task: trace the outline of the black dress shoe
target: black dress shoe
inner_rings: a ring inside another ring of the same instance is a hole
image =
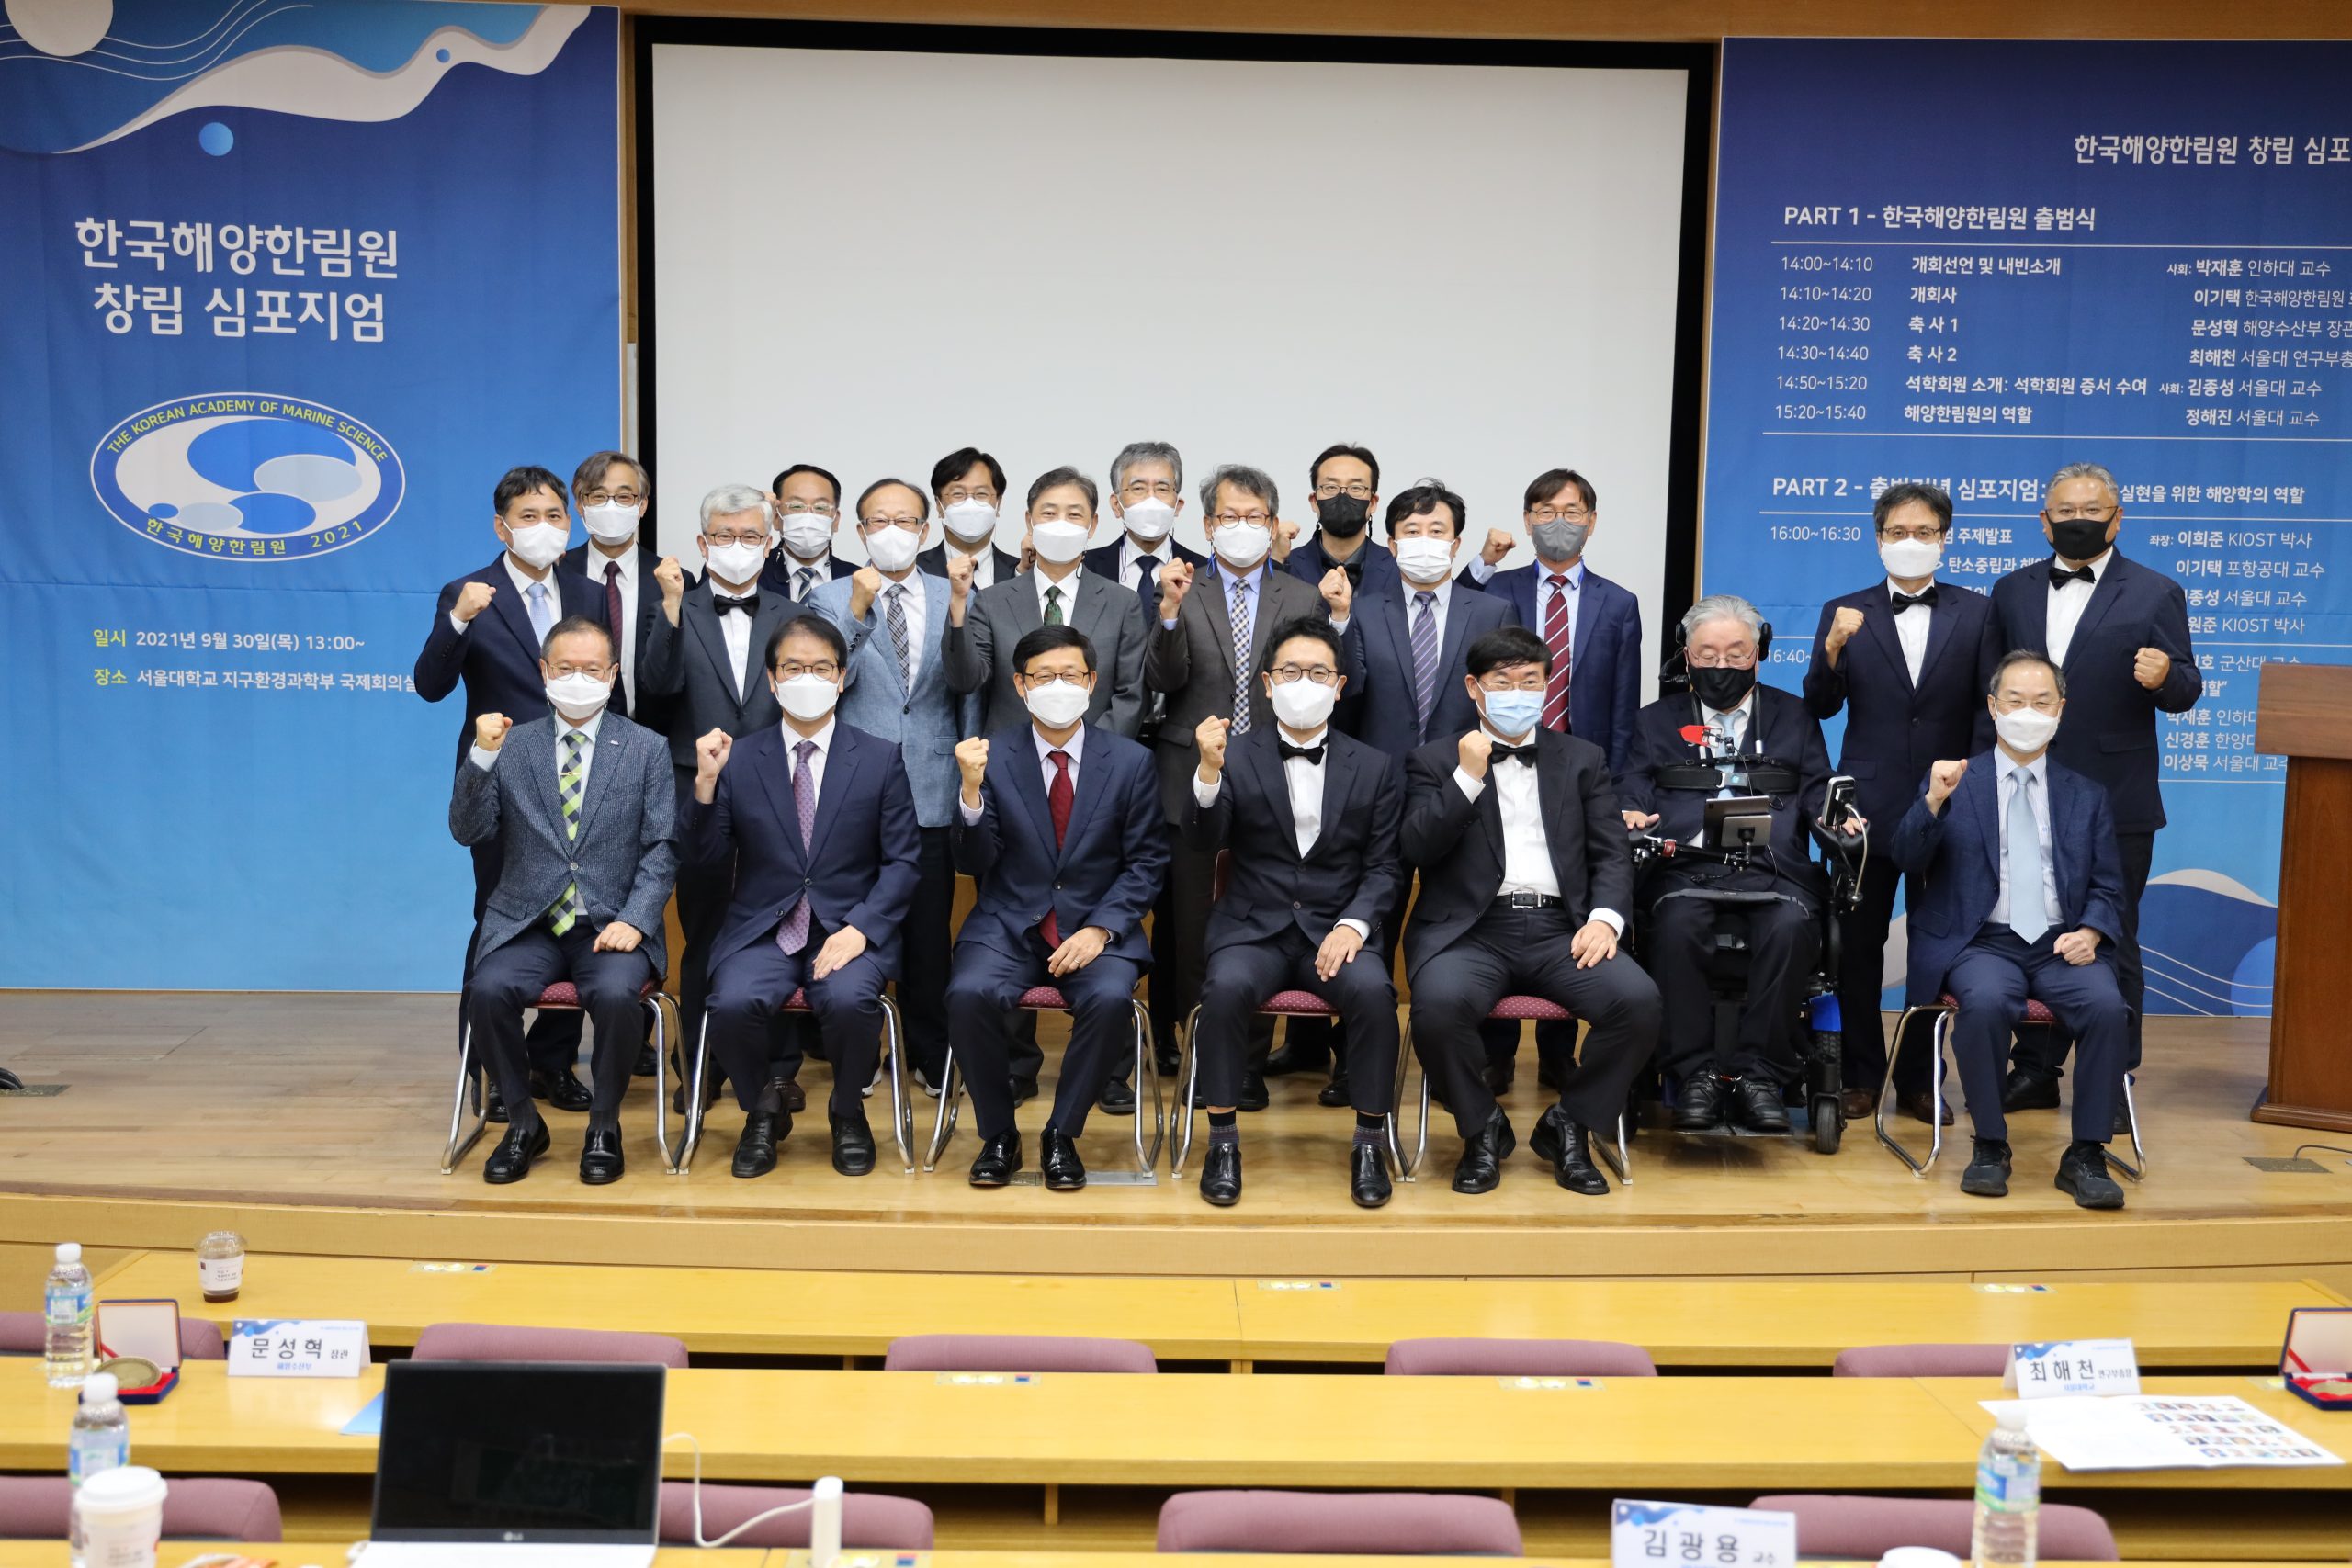
[[[869,1124],[862,1112],[831,1119],[832,1167],[840,1175],[860,1177],[872,1173],[876,1162],[876,1146]]]
[[[1241,1111],[1253,1112],[1265,1111],[1271,1102],[1263,1074],[1245,1072],[1237,1101],[1237,1109]]]
[[[532,1161],[548,1151],[550,1145],[550,1137],[545,1121],[536,1120],[530,1127],[512,1126],[487,1159],[483,1168],[484,1181],[492,1184],[504,1184],[518,1181],[526,1175]]]
[[[659,1064],[658,1057],[651,1045],[648,1043],[641,1045],[632,1069],[632,1076],[641,1077],[656,1076]]]
[[[1713,1131],[1724,1122],[1725,1116],[1725,1090],[1724,1082],[1713,1070],[1703,1070],[1685,1078],[1674,1108],[1671,1125],[1675,1131],[1696,1132]]]
[[[1164,1078],[1173,1078],[1180,1067],[1180,1054],[1175,1046],[1163,1043],[1155,1043],[1153,1050],[1156,1071]]]
[[[1350,1158],[1351,1173],[1350,1188],[1352,1202],[1361,1209],[1385,1206],[1390,1200],[1393,1189],[1384,1152],[1377,1145],[1358,1141],[1351,1144]]]
[[[1057,1191],[1075,1191],[1086,1185],[1086,1173],[1072,1138],[1048,1125],[1041,1137],[1042,1154],[1041,1164],[1046,1189]]]
[[[1452,1182],[1453,1190],[1466,1194],[1479,1194],[1493,1190],[1499,1184],[1501,1165],[1516,1148],[1517,1139],[1505,1113],[1498,1108],[1486,1126],[1465,1143]]]
[[[1262,1076],[1271,1077],[1326,1071],[1331,1064],[1328,1051],[1305,1051],[1286,1038],[1283,1046],[1270,1054],[1264,1066]]]
[[[1337,1072],[1317,1094],[1317,1104],[1327,1108],[1341,1108],[1351,1104],[1351,1091],[1348,1076],[1343,1069]]]
[[[1242,1187],[1240,1149],[1238,1142],[1221,1143],[1213,1139],[1207,1147],[1198,1184],[1202,1200],[1213,1205],[1222,1207],[1231,1206],[1238,1201]]]
[[[502,1089],[493,1078],[485,1083],[483,1115],[487,1123],[503,1124],[509,1122],[509,1115],[503,1100]]]
[[[2004,1111],[2030,1110],[2058,1109],[2060,1102],[2058,1079],[2052,1075],[2030,1067],[2013,1067],[2007,1077],[2001,1095]]]
[[[1924,1123],[1931,1121],[1936,1115],[1929,1093],[1919,1091],[1897,1094],[1896,1107],[1901,1114]],[[1956,1121],[1953,1106],[1948,1099],[1940,1101],[1940,1124],[1952,1127]]]
[[[798,1114],[806,1110],[806,1091],[796,1079],[772,1079],[772,1084],[777,1090],[782,1108],[786,1113]]]
[[[1606,1195],[1610,1190],[1609,1183],[1589,1156],[1587,1132],[1581,1125],[1564,1118],[1561,1129],[1562,1135],[1551,1159],[1556,1184],[1566,1190],[1583,1195]]]
[[[1762,1133],[1787,1133],[1791,1126],[1781,1087],[1775,1080],[1744,1076],[1733,1085],[1731,1094],[1732,1106],[1738,1124],[1748,1130]]]
[[[1516,1064],[1515,1056],[1488,1062],[1483,1070],[1484,1078],[1491,1094],[1498,1099],[1507,1096],[1515,1082]]]
[[[2112,1134],[2117,1137],[2129,1138],[2132,1132],[2131,1115],[2124,1104],[2119,1100],[2114,1110],[2112,1121]]]
[[[1012,1101],[1016,1107],[1036,1098],[1039,1091],[1037,1078],[1034,1077],[1014,1077],[1011,1082],[1011,1091]]]
[[[2004,1140],[1975,1137],[1971,1160],[1963,1173],[1961,1184],[1962,1192],[1973,1196],[1996,1198],[2007,1196],[2012,1164],[2010,1145]]]
[[[579,1078],[571,1066],[568,1065],[552,1072],[533,1071],[529,1077],[534,1099],[546,1100],[556,1109],[571,1112],[585,1112],[592,1102],[591,1090]]]
[[[730,1167],[733,1176],[742,1179],[753,1179],[772,1171],[776,1167],[778,1145],[789,1133],[791,1122],[789,1112],[748,1112]]]
[[[985,1140],[970,1168],[969,1184],[980,1188],[1006,1187],[1023,1164],[1021,1138],[1016,1128]]]
[[[1555,1103],[1544,1112],[1532,1131],[1529,1140],[1530,1150],[1541,1160],[1550,1163],[1557,1160],[1563,1143],[1563,1130],[1569,1123],[1565,1108]]]
[[[625,1161],[618,1127],[603,1127],[592,1124],[587,1131],[580,1161],[580,1178],[583,1183],[593,1185],[607,1184],[618,1180],[625,1172]]]
[[[2079,1207],[2097,1210],[2120,1210],[2125,1206],[2123,1189],[2109,1176],[2104,1145],[2079,1141],[2070,1145],[2062,1156],[2053,1185],[2071,1195]]]
[[[1134,1113],[1136,1104],[1136,1094],[1131,1086],[1124,1079],[1114,1077],[1105,1084],[1098,1099],[1098,1105],[1104,1112],[1115,1115],[1126,1115]]]

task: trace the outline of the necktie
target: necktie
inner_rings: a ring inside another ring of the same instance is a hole
[[[791,595],[795,602],[805,601],[815,586],[818,573],[814,568],[801,567],[797,570],[795,575],[795,587]]]
[[[1232,735],[1247,733],[1250,728],[1251,661],[1250,655],[1252,639],[1248,579],[1236,579],[1232,584],[1229,615],[1234,653],[1235,677],[1231,712]]]
[[[2007,814],[2009,905],[2008,925],[2019,940],[2031,944],[2050,927],[2043,895],[2043,874],[2039,830],[2030,795],[2033,775],[2021,769],[2012,775],[2015,781]]]
[[[804,739],[796,744],[793,785],[799,836],[805,855],[811,844],[818,792],[811,774],[810,761],[817,749],[816,742]],[[775,938],[778,948],[786,955],[797,954],[807,946],[810,927],[810,905],[805,892],[781,921]]]
[[[559,776],[559,799],[567,841],[576,840],[581,804],[584,788],[584,772],[580,763],[588,740],[584,733],[575,729],[565,733]],[[582,912],[575,882],[568,884],[549,911],[550,931],[559,937],[568,932]]]
[[[732,598],[714,592],[713,599],[716,614],[722,616],[730,612],[741,613],[749,620],[756,616],[759,597],[756,593],[738,598]]]
[[[1416,592],[1414,617],[1410,630],[1410,649],[1415,669],[1415,704],[1419,727],[1425,734],[1436,694],[1439,638],[1434,610],[1435,594],[1429,590]]]
[[[1156,556],[1146,555],[1139,558],[1136,591],[1139,597],[1150,607],[1156,593],[1156,581],[1159,560]],[[1156,606],[1149,613],[1156,616]]]
[[[903,602],[906,590],[904,583],[893,583],[886,592],[886,622],[895,648],[903,687],[911,688],[912,669],[910,659],[910,642]]]
[[[1060,626],[1064,624],[1064,617],[1061,606],[1062,589],[1057,585],[1046,588],[1043,622],[1046,626]]]
[[[1297,746],[1286,741],[1279,741],[1278,746],[1281,758],[1285,761],[1295,759],[1302,759],[1314,765],[1321,765],[1329,742],[1310,746]]]
[[[619,585],[620,567],[616,561],[607,561],[605,570],[607,623],[616,651],[620,647],[625,611]],[[613,705],[617,710],[626,712],[626,699],[621,678],[616,678]]]
[[[1897,615],[1915,606],[1933,606],[1938,601],[1938,587],[1930,585],[1917,595],[1907,595],[1898,592],[1891,592],[1892,612]]]
[[[1064,843],[1074,803],[1074,786],[1069,771],[1069,758],[1064,750],[1053,750],[1047,755],[1056,771],[1048,790],[1049,811],[1057,852]],[[1061,942],[1057,913],[1050,907],[1040,927],[1040,932],[1049,949],[1057,948]]]
[[[543,642],[554,621],[549,610],[547,583],[532,582],[526,592],[529,617],[536,637]]]
[[[1544,613],[1543,636],[1550,654],[1551,667],[1542,720],[1543,727],[1564,732],[1569,731],[1571,633],[1567,604],[1570,581],[1565,574],[1552,574],[1546,581],[1553,591]]]
[[[2070,569],[2065,569],[2053,562],[2049,569],[2050,582],[2053,588],[2062,587],[2069,581],[2079,581],[2086,583],[2095,583],[2095,575],[2088,565]]]
[[[1501,745],[1491,746],[1489,753],[1490,762],[1516,761],[1531,767],[1537,764],[1537,746],[1532,742],[1519,747]]]

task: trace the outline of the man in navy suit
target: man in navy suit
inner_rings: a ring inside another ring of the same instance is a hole
[[[2118,984],[2132,1014],[2125,1069],[2139,1066],[2144,987],[2138,937],[2138,908],[2151,871],[2154,837],[2165,822],[2159,784],[2162,761],[2155,714],[2186,712],[2199,702],[2203,684],[2189,637],[2184,590],[2167,575],[2123,557],[2114,547],[2124,513],[2114,476],[2095,462],[2064,466],[2046,487],[2041,523],[2055,553],[2051,560],[2021,568],[1996,581],[1992,595],[2002,649],[2038,651],[2058,661],[2076,716],[2054,742],[2056,761],[2104,787],[2113,817],[2122,875],[2122,930],[2113,934]],[[2022,1045],[2007,1088],[2007,1110],[2055,1108],[2064,1050],[2063,1038]]]
[[[1310,503],[1317,521],[1317,533],[1301,544],[1291,546],[1295,524],[1279,523],[1274,545],[1276,563],[1293,575],[1319,587],[1334,569],[1345,573],[1351,595],[1395,589],[1398,580],[1395,556],[1369,537],[1369,524],[1379,502],[1379,464],[1369,449],[1343,442],[1328,446],[1310,465]]]
[[[943,525],[944,539],[918,557],[918,568],[926,575],[947,578],[950,559],[960,557],[973,558],[972,591],[977,593],[1013,578],[1022,569],[1020,557],[992,546],[1007,480],[1001,464],[989,454],[967,446],[934,463],[930,478],[932,493]]]
[[[704,866],[734,866],[733,894],[710,954],[709,1033],[747,1117],[731,1166],[736,1178],[756,1178],[773,1169],[792,1120],[765,1069],[770,1020],[799,991],[816,1014],[834,1075],[830,1111],[833,1168],[845,1176],[864,1176],[875,1168],[875,1146],[861,1099],[875,1075],[879,1047],[882,987],[899,970],[899,931],[920,880],[918,819],[899,748],[838,720],[836,712],[849,661],[848,644],[831,620],[806,611],[782,624],[766,648],[765,674],[784,715],[782,722],[736,738],[717,728],[697,739],[695,781],[679,823],[688,856]]]
[[[837,557],[833,548],[839,525],[840,481],[832,473],[813,464],[794,464],[775,477],[769,500],[777,529],[776,543],[761,573],[760,587],[796,604],[805,604],[824,582],[850,576],[855,568]]]
[[[1070,1032],[1042,1144],[1044,1180],[1051,1190],[1075,1190],[1086,1183],[1075,1140],[1129,1037],[1135,987],[1151,959],[1142,923],[1157,897],[1169,855],[1156,772],[1150,754],[1129,739],[1083,722],[1098,674],[1093,648],[1075,626],[1044,625],[1024,634],[1012,652],[1015,677],[1031,721],[990,738],[970,737],[956,748],[961,784],[950,835],[958,868],[977,880],[977,898],[959,932],[949,991],[951,1027],[982,1145],[969,1173],[974,1187],[1005,1186],[1023,1164],[1008,1066],[1012,1015],[1023,993],[1035,987],[1057,986],[1071,1008]]]
[[[440,702],[462,682],[466,698],[456,755],[463,761],[481,715],[500,713],[520,723],[548,713],[540,661],[545,635],[560,621],[581,615],[605,626],[605,597],[577,573],[558,567],[568,539],[570,521],[564,483],[547,468],[524,465],[503,474],[493,491],[493,530],[504,548],[501,558],[440,590],[430,631],[413,669],[414,687],[429,702]],[[582,1034],[579,1013],[543,1014],[531,1030],[529,1041],[533,1091],[563,1111],[587,1111],[592,1095],[572,1071]],[[460,1032],[485,909],[502,865],[501,845],[494,837],[473,846],[474,921],[461,974]],[[494,1081],[487,1097],[487,1112],[493,1122],[507,1118],[503,1092]]]
[[[1917,796],[1931,761],[1973,754],[1991,743],[1991,720],[1983,699],[1998,653],[1989,599],[1966,588],[1935,581],[1952,522],[1951,500],[1932,484],[1904,483],[1886,488],[1873,505],[1878,550],[1886,581],[1826,603],[1802,691],[1806,707],[1820,721],[1847,712],[1838,771],[1855,779],[1857,808],[1869,819],[1894,824]],[[1858,1121],[1871,1114],[1887,1067],[1883,1014],[1883,951],[1901,874],[1889,857],[1878,854],[1864,861],[1858,908],[1841,916],[1839,997],[1843,1037],[1844,1114]],[[1925,1055],[1915,1052],[1899,1063],[1898,1106],[1922,1120],[1933,1112]],[[1915,905],[1922,890],[1913,883],[1905,903]]]
[[[637,658],[653,619],[661,614],[662,596],[654,574],[665,559],[647,543],[641,525],[650,497],[650,475],[632,457],[610,450],[593,454],[580,464],[572,479],[572,499],[589,538],[566,552],[560,564],[604,590],[607,621],[619,642],[619,675],[610,709],[657,733],[665,730],[663,705],[640,694]]]
[[[2071,1142],[2059,1162],[2054,1183],[2086,1209],[2120,1209],[2124,1193],[2108,1173],[2105,1153],[2120,1092],[2129,1013],[2114,972],[2114,940],[2123,926],[2121,870],[2106,794],[2098,784],[2052,760],[2052,741],[2068,705],[2065,678],[2044,655],[2018,649],[1997,665],[1987,699],[1998,737],[1993,751],[1932,763],[1924,793],[1901,820],[1892,842],[1892,857],[1924,882],[1923,897],[1911,912],[1909,999],[1917,1007],[1949,992],[1959,1004],[1951,1036],[1974,1131],[1973,1153],[1961,1185],[1972,1196],[2005,1197],[2012,1165],[2002,1103],[2003,1057],[2030,998],[2045,1003],[2080,1047]]]

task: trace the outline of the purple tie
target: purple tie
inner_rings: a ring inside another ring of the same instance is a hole
[[[796,763],[793,775],[793,786],[799,834],[805,856],[812,840],[817,791],[810,775],[810,761],[817,749],[816,742],[803,739],[795,746]],[[810,905],[805,893],[786,915],[778,929],[775,941],[785,955],[796,955],[807,946],[810,926]]]

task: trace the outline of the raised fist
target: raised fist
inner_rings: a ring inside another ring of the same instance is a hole
[[[1864,619],[1862,610],[1847,605],[1837,610],[1825,641],[1825,650],[1831,653],[1838,651],[1851,637],[1861,629]]]
[[[878,569],[870,564],[858,568],[852,577],[850,609],[853,619],[862,622],[869,613],[874,601],[882,590],[883,581]]]
[[[951,617],[959,626],[970,593],[972,581],[977,569],[977,557],[951,549],[947,553],[945,574],[951,589],[950,606]]]
[[[1474,778],[1483,779],[1487,775],[1492,746],[1491,738],[1481,728],[1474,728],[1463,734],[1458,743],[1459,762],[1463,771]]]
[[[1204,718],[1196,728],[1195,739],[1202,773],[1211,780],[1220,774],[1225,765],[1230,721],[1213,716]]]
[[[1481,558],[1490,566],[1498,566],[1515,546],[1516,541],[1513,536],[1505,530],[1489,528],[1481,553]]]
[[[1277,563],[1285,562],[1291,549],[1300,532],[1300,525],[1294,520],[1277,519],[1272,524],[1272,558]]]
[[[1927,798],[1931,807],[1939,807],[1957,787],[1969,765],[1966,760],[1949,760],[1933,762],[1929,773]]]
[[[973,736],[957,743],[954,753],[967,794],[977,794],[982,783],[989,757],[989,742],[985,737]]]
[[[1348,619],[1351,609],[1352,585],[1345,570],[1341,568],[1332,568],[1325,573],[1318,585],[1332,621],[1342,621]]]
[[[653,576],[664,604],[675,604],[683,594],[684,584],[684,571],[675,557],[664,557],[654,569]]]
[[[697,739],[695,746],[697,779],[716,780],[724,768],[731,752],[733,737],[722,729],[714,728]]]
[[[1160,593],[1159,617],[1163,622],[1175,619],[1194,579],[1194,569],[1190,563],[1180,560],[1172,560],[1159,572]]]
[[[493,584],[469,581],[462,585],[454,608],[454,613],[461,623],[469,623],[492,603],[497,589]]]
[[[475,745],[485,750],[494,752],[499,750],[507,733],[511,730],[514,721],[505,715],[494,713],[486,713],[477,716],[475,727]]]
[[[2154,647],[2143,647],[2136,651],[2134,658],[2134,678],[2143,688],[2153,691],[2160,689],[2167,677],[2172,664],[2171,656]]]

